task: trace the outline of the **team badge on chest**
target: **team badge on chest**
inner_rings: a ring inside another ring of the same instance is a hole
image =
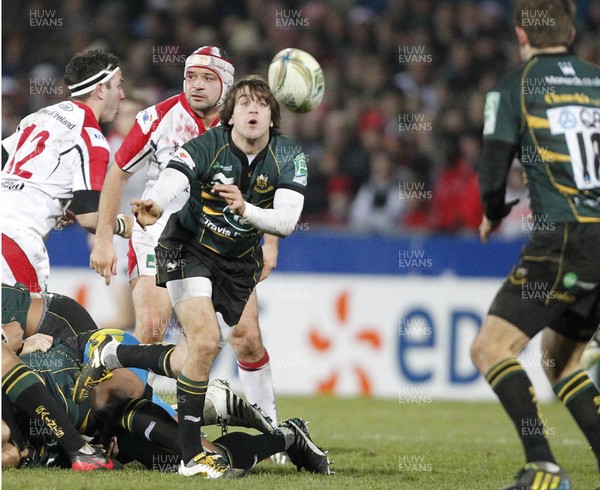
[[[259,174],[257,177],[256,182],[254,188],[255,191],[259,193],[265,193],[270,191],[273,190],[273,186],[269,186],[269,176],[265,174]]]

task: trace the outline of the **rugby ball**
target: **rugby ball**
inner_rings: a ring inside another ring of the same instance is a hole
[[[286,48],[275,55],[270,64],[268,72],[268,79],[269,85],[277,101],[291,111],[297,113],[305,113],[313,110],[322,102],[325,88],[323,71],[316,59],[308,53],[302,50],[294,48]]]

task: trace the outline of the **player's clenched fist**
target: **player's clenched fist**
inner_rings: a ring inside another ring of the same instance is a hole
[[[147,200],[135,199],[130,202],[132,206],[132,212],[135,216],[137,221],[141,227],[145,230],[147,226],[154,224],[162,214],[162,210],[159,205],[152,200]]]

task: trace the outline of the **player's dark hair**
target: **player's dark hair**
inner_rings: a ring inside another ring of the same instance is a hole
[[[240,94],[246,87],[252,98],[267,102],[271,109],[271,120],[273,124],[270,130],[271,134],[276,134],[280,133],[281,116],[280,106],[271,91],[267,82],[261,77],[257,75],[250,75],[235,82],[225,97],[220,113],[221,124],[227,129],[231,130],[232,126],[229,122],[233,114],[235,106]]]
[[[105,69],[111,64],[113,68],[118,65],[119,58],[111,53],[103,50],[96,49],[78,53],[73,56],[66,66],[64,80],[67,85],[73,85],[87,79]],[[91,94],[91,92],[74,98],[77,99],[87,99]],[[110,88],[111,79],[105,85]]]
[[[514,13],[515,25],[522,28],[526,33],[531,47],[542,48],[556,46],[569,46],[573,32],[576,7],[573,0],[514,0]]]

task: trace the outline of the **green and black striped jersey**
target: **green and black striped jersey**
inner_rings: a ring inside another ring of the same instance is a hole
[[[217,126],[184,144],[175,154],[168,166],[184,173],[190,181],[190,197],[181,210],[176,213],[181,223],[192,236],[195,242],[219,254],[230,257],[240,257],[251,251],[258,245],[263,233],[249,224],[241,222],[239,217],[229,209],[225,200],[211,192],[212,185],[217,183],[238,185],[245,201],[262,208],[272,208],[275,191],[282,188],[287,188],[304,194],[307,182],[307,165],[305,156],[300,148],[283,135],[271,135],[267,146],[250,161],[246,155],[232,143],[230,131]]]
[[[533,215],[549,222],[600,222],[600,68],[585,62],[568,53],[538,55],[522,65],[513,73],[505,77],[487,94],[484,115],[484,141],[497,141],[517,147],[527,182]]]

